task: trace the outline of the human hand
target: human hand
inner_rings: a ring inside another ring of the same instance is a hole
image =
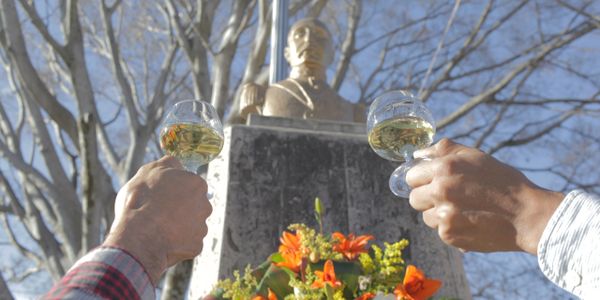
[[[207,199],[207,186],[205,181],[200,177],[184,170],[178,160],[172,157],[166,156],[156,161],[146,164],[139,169],[136,175],[132,178],[122,187],[117,195],[115,203],[115,218],[108,236],[103,245],[119,247],[129,252],[141,262],[155,284],[157,283],[162,273],[169,267],[180,261],[192,258],[199,254],[203,245],[202,241],[207,232],[206,220],[213,210]]]
[[[423,161],[408,171],[406,181],[413,189],[409,197],[411,207],[423,212],[423,220],[430,227],[437,229],[440,238],[446,243],[464,250],[488,252],[495,251],[525,251],[533,254],[537,254],[537,244],[549,219],[564,197],[562,194],[542,189],[531,182],[519,171],[478,150],[455,143],[446,138],[431,147],[415,152],[415,157],[428,157],[433,159],[427,161]]]

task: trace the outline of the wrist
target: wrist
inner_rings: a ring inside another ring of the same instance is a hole
[[[134,234],[117,228],[113,228],[102,245],[103,246],[118,248],[126,252],[138,261],[142,266],[150,278],[153,285],[156,286],[162,274],[167,268],[167,252],[156,245],[151,243],[147,243],[148,239],[144,238],[145,233]]]
[[[520,198],[523,204],[523,208],[515,220],[517,231],[517,246],[522,250],[531,254],[536,255],[539,242],[546,226],[557,208],[565,197],[562,193],[547,190],[531,184],[521,193]]]

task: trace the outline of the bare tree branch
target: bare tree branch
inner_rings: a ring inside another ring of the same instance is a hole
[[[238,42],[243,29],[251,16],[254,1],[246,0],[240,0],[233,3],[232,14],[228,22],[227,26],[220,43],[214,63],[217,67],[213,68],[213,85],[211,103],[217,111],[218,115],[223,118],[228,94],[231,66]]]
[[[134,83],[129,81],[125,74],[124,69],[125,63],[122,58],[117,43],[111,19],[112,19],[112,13],[116,7],[116,4],[110,7],[106,5],[106,1],[102,0],[102,8],[101,13],[106,34],[106,38],[110,51],[110,57],[116,80],[122,92],[129,122],[133,133],[139,128],[138,112],[136,111],[135,104],[136,100],[134,96]]]
[[[552,52],[573,41],[583,36],[593,30],[594,26],[586,22],[579,25],[577,30],[567,35],[556,38],[552,41],[541,47],[541,48],[537,55],[522,63],[514,68],[501,79],[499,80],[497,84],[470,100],[458,109],[445,118],[438,124],[438,128],[442,128],[454,122],[459,118],[466,114],[480,104],[487,101],[491,100],[492,96],[508,85],[511,81],[530,66],[536,64]]]
[[[348,15],[346,36],[342,45],[342,53],[331,85],[334,90],[339,91],[345,77],[353,55],[355,51],[356,35],[362,11],[361,0],[354,0],[350,6],[350,11]]]
[[[596,27],[600,28],[600,16],[595,16],[587,12],[582,8],[578,8],[564,1],[560,0],[556,1],[561,5],[578,14],[580,14],[588,18]],[[592,2],[589,2],[586,6],[590,4]]]
[[[465,41],[462,47],[453,58],[448,61],[445,66],[444,71],[423,93],[420,97],[424,102],[427,101],[433,91],[437,89],[441,84],[450,78],[450,74],[454,68],[458,65],[458,63],[464,59],[482,44],[491,33],[497,29],[524,7],[528,0],[521,1],[521,2],[491,26],[491,28],[484,32],[478,40],[474,41],[488,17],[493,5],[493,1],[489,1],[487,6],[484,9],[478,21]]]
[[[547,120],[540,122],[531,122],[524,125],[509,139],[499,143],[488,150],[488,153],[493,154],[503,148],[516,146],[526,144],[538,139],[561,125],[564,122],[576,114],[576,111],[569,111],[559,116],[553,116]],[[548,123],[548,121],[554,121],[546,125],[532,133],[525,136],[519,137],[528,129],[537,125],[544,125],[544,123]]]
[[[514,100],[514,99],[521,89],[534,70],[533,68],[530,68],[517,85],[513,90],[511,95],[508,100],[504,101],[504,104],[501,109],[497,114],[496,117],[484,132],[480,136],[475,143],[473,147],[480,148],[484,141],[488,138],[501,122],[505,114],[511,106]]]
[[[41,79],[32,64],[26,48],[14,0],[2,0],[0,3],[0,14],[3,28],[10,28],[10,30],[0,30],[5,33],[5,38],[1,39],[3,47],[8,55],[11,63],[15,68],[21,83],[35,96],[34,98],[60,127],[67,133],[72,141],[77,141],[76,123],[72,115],[55,97],[49,90],[46,85]]]
[[[68,60],[68,55],[66,51],[64,46],[59,44],[56,40],[50,33],[48,30],[47,24],[44,24],[37,12],[34,6],[36,4],[32,1],[31,5],[24,0],[18,0],[24,10],[31,19],[32,23],[38,31],[44,38],[46,42],[50,45],[52,49],[58,53],[64,60]]]

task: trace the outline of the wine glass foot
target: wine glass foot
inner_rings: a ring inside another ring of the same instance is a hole
[[[406,182],[406,175],[409,170],[413,167],[418,164],[422,161],[429,161],[432,159],[428,157],[422,157],[424,158],[419,158],[408,161],[398,167],[391,175],[389,181],[389,187],[393,194],[399,197],[405,198],[409,198],[410,193],[412,189]]]
[[[409,185],[407,184],[405,179],[408,169],[402,165],[393,172],[390,177],[389,184],[390,189],[394,195],[403,198],[408,198],[410,194],[411,189]]]

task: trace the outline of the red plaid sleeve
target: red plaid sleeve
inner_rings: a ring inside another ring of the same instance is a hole
[[[145,299],[155,299],[155,292],[148,275],[141,264],[132,256],[123,250],[109,247],[100,247],[92,251],[78,261],[67,273],[42,299]]]

